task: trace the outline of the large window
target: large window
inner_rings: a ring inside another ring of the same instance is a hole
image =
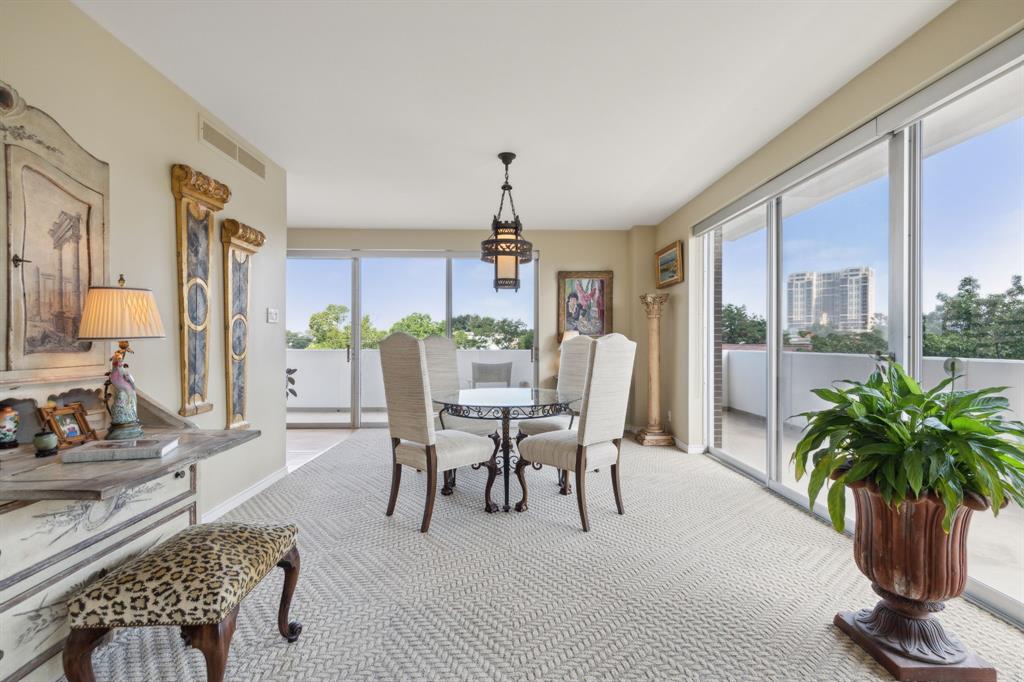
[[[714,327],[713,350],[714,411],[712,417],[713,445],[724,453],[759,473],[767,472],[767,310],[767,248],[766,209],[761,205],[716,229],[713,238],[713,296]]]
[[[781,324],[782,348],[779,375],[782,456],[779,467],[782,483],[799,491],[805,490],[806,481],[797,482],[789,460],[806,420],[794,415],[826,406],[809,390],[842,379],[865,380],[874,368],[873,354],[890,350],[887,329],[888,302],[889,216],[888,205],[888,145],[883,142],[843,162],[786,192],[781,198]]]
[[[924,119],[921,125],[923,142],[922,183],[922,369],[926,385],[937,383],[951,369],[961,376],[954,387],[975,389],[1003,385],[1018,419],[1024,419],[1024,171],[1024,71],[1018,69]],[[1018,601],[1024,601],[1024,510],[1012,503],[996,519],[989,514],[975,514],[969,539],[969,566],[972,577]]]
[[[534,328],[535,262],[520,266],[521,288],[517,291],[493,290],[494,266],[475,257],[452,259],[452,337],[459,349],[460,375],[472,383],[475,369],[480,377],[480,367],[487,364],[510,366],[509,384],[513,386],[532,386],[534,377]]]
[[[520,266],[521,288],[517,291],[493,292],[493,267],[474,254],[408,254],[340,252],[291,252],[287,263],[287,365],[292,372],[294,394],[288,398],[288,425],[294,427],[384,426],[387,421],[378,343],[391,332],[403,331],[419,338],[450,333],[458,346],[460,373],[468,387],[472,381],[474,367],[490,364],[511,365],[510,385],[533,386],[535,377],[536,263]]]
[[[1003,386],[1014,418],[1024,419],[1024,67],[1018,67],[913,120],[901,110],[891,114],[894,131],[879,138],[866,126],[828,151],[846,157],[826,168],[797,167],[746,199],[757,208],[744,210],[704,232],[709,307],[707,424],[709,444],[716,455],[796,502],[806,504],[806,480],[796,482],[790,458],[805,421],[798,414],[824,406],[809,390],[845,379],[864,380],[882,353],[904,361],[927,388],[950,375],[957,376],[951,390]],[[995,518],[989,513],[975,513],[969,542],[967,594],[1024,623],[1024,511],[1012,503]],[[849,150],[867,135],[875,139],[851,154]]]

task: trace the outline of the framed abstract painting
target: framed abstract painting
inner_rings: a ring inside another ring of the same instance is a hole
[[[582,335],[598,337],[612,332],[613,271],[562,271],[558,273],[557,322],[557,338],[561,339],[566,331],[574,331]]]

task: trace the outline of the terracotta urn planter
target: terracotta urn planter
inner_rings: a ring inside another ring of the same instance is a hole
[[[857,641],[899,679],[995,679],[995,671],[968,650],[960,640],[946,631],[934,614],[944,609],[944,602],[962,594],[967,582],[967,536],[973,512],[988,509],[989,502],[969,492],[957,511],[948,534],[943,529],[944,504],[935,493],[927,493],[916,499],[907,499],[897,508],[887,505],[873,483],[861,481],[849,485],[855,504],[854,556],[859,569],[871,581],[873,589],[882,599],[872,608],[837,614],[835,623]],[[926,677],[904,676],[908,670],[931,667],[948,667],[947,674]]]

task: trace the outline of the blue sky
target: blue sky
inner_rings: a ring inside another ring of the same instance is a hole
[[[1008,288],[1012,274],[1024,274],[1024,119],[1017,119],[926,158],[923,164],[923,266],[922,280],[925,312],[934,309],[938,292],[954,292],[961,278],[970,275],[979,278],[983,293],[999,292]],[[783,226],[783,281],[790,272],[836,270],[844,267],[868,265],[876,271],[876,312],[888,313],[888,182],[883,177],[786,219]],[[749,312],[765,315],[765,234],[763,230],[723,245],[723,302],[746,305]],[[926,120],[923,134],[929,134]]]
[[[377,328],[384,329],[411,312],[429,313],[434,320],[445,320],[445,267],[443,257],[423,258],[364,258],[361,262],[363,309]],[[468,314],[519,319],[533,326],[534,263],[520,267],[521,288],[518,292],[508,291],[495,292],[493,288],[493,266],[473,258],[455,258],[453,262],[453,316]],[[298,331],[307,329],[309,316],[323,309],[330,303],[340,303],[351,307],[351,260],[289,259],[287,271],[287,330]]]

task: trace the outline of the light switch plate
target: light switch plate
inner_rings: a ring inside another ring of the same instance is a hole
[[[268,324],[274,324],[278,323],[279,319],[279,313],[278,309],[268,307],[266,310],[266,319]]]

